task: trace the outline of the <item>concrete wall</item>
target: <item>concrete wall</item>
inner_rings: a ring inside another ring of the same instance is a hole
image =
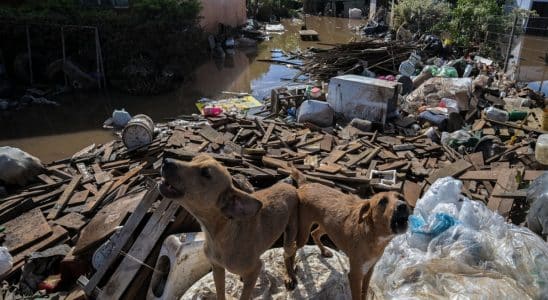
[[[236,26],[244,24],[247,18],[246,13],[246,0],[202,0],[202,5],[203,9],[201,14],[202,18],[201,24],[207,32],[216,33],[218,29],[218,24],[221,23],[232,26]]]

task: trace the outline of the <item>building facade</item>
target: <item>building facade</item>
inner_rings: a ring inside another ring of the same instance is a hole
[[[218,28],[219,23],[232,26],[234,27],[245,24],[247,19],[246,4],[246,0],[202,0],[202,11],[201,15],[202,17],[201,24],[207,32],[216,33]]]

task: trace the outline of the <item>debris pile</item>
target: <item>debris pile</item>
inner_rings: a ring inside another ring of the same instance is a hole
[[[382,73],[397,74],[399,65],[417,48],[414,44],[393,41],[387,42],[380,40],[373,39],[348,44],[338,45],[331,49],[319,52],[312,56],[307,57],[302,70],[306,73],[310,74],[313,79],[326,81],[335,76],[345,74],[363,74],[367,70]]]
[[[112,121],[123,119],[122,139],[102,145],[90,145],[69,158],[46,165],[34,182],[22,188],[8,186],[7,196],[0,200],[0,225],[3,242],[11,257],[0,261],[0,267],[14,265],[2,276],[12,285],[9,293],[30,295],[42,292],[71,291],[104,298],[140,298],[148,285],[163,241],[168,234],[197,231],[198,227],[193,218],[176,203],[159,195],[156,188],[163,159],[174,158],[187,161],[202,153],[207,153],[226,166],[238,188],[251,192],[287,178],[293,168],[300,170],[308,179],[364,198],[381,191],[400,191],[410,206],[415,207],[418,199],[439,179],[450,176],[463,181],[462,194],[482,203],[516,225],[524,222],[531,201],[526,201],[528,184],[545,173],[546,168],[538,157],[546,157],[546,139],[538,137],[546,133],[544,98],[529,89],[521,88],[486,66],[485,61],[464,61],[465,69],[455,62],[439,63],[437,68],[420,66],[424,63],[415,55],[413,44],[369,40],[336,47],[308,58],[302,69],[316,79],[326,80],[340,74],[367,74],[367,77],[348,75],[338,77],[326,93],[326,86],[299,86],[292,89],[273,89],[267,108],[252,116],[240,116],[241,110],[255,105],[254,99],[237,98],[229,103],[204,100],[197,105],[208,117],[182,117],[166,124],[154,124],[147,116],[139,115],[130,120],[126,111],[116,111]],[[372,78],[371,70],[382,74],[401,74],[403,69],[408,76]],[[345,90],[335,87],[350,84]],[[475,77],[454,78],[465,74]],[[76,281],[81,288],[73,289]]]

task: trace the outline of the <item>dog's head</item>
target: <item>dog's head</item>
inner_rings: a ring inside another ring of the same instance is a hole
[[[162,182],[159,187],[161,194],[165,197],[175,199],[192,214],[199,218],[201,216],[212,216],[218,212],[229,218],[244,218],[253,216],[259,211],[262,206],[262,202],[250,195],[234,187],[232,184],[231,176],[225,167],[211,157],[206,155],[199,155],[189,162],[184,162],[173,159],[166,159],[162,167]]]
[[[360,221],[365,221],[369,225],[373,226],[376,233],[388,235],[402,233],[407,230],[408,220],[410,212],[409,206],[402,199],[404,198],[401,194],[394,192],[383,192],[375,195],[363,204],[360,210]]]

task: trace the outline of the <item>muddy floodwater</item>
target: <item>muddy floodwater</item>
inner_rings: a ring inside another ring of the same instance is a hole
[[[223,61],[208,61],[198,68],[180,88],[170,93],[156,96],[137,97],[119,93],[112,90],[94,94],[73,94],[64,96],[59,107],[41,106],[34,106],[6,117],[0,117],[0,146],[8,145],[20,148],[48,162],[64,158],[91,144],[102,144],[115,138],[111,131],[101,129],[103,122],[111,115],[113,110],[124,108],[133,115],[143,113],[150,115],[156,122],[183,114],[198,113],[194,103],[202,97],[221,99],[223,91],[238,92],[250,92],[259,100],[270,94],[270,90],[274,87],[290,83],[289,79],[293,78],[298,72],[285,66],[261,62],[257,59],[269,59],[276,55],[272,50],[279,49],[290,51],[312,47],[326,47],[314,42],[303,42],[297,34],[303,24],[284,19],[283,24],[287,29],[283,35],[272,34],[270,40],[260,43],[257,49],[238,50]],[[346,43],[358,37],[353,30],[354,26],[362,25],[364,21],[324,17],[307,17],[307,27],[320,33],[320,43]],[[531,56],[530,60],[537,58],[539,53],[522,53]],[[535,48],[545,48],[545,43],[530,45]],[[531,80],[541,80],[533,75],[527,77]],[[527,73],[540,74],[536,69]],[[535,39],[524,44],[537,43]],[[536,61],[532,65],[539,65]]]
[[[178,89],[170,93],[156,96],[131,96],[110,90],[106,93],[90,94],[75,94],[64,96],[59,107],[42,106],[33,106],[6,117],[0,117],[0,146],[8,145],[20,148],[48,162],[64,158],[93,143],[102,144],[115,138],[111,131],[102,129],[103,122],[111,115],[113,110],[124,108],[132,114],[144,113],[150,116],[157,122],[183,114],[198,113],[194,103],[202,97],[220,98],[223,91],[240,92],[250,92],[260,100],[266,95],[270,95],[270,88],[290,82],[286,80],[295,76],[297,71],[283,66],[256,61],[259,59],[271,59],[273,54],[271,50],[280,49],[288,51],[310,47],[322,47],[315,42],[303,42],[297,34],[303,24],[284,19],[283,24],[287,31],[282,35],[272,34],[270,40],[260,43],[257,49],[237,50],[234,55],[230,55],[222,62],[212,60],[208,61],[198,68],[187,82]],[[352,29],[363,21],[323,17],[307,17],[307,27],[319,31],[321,43],[346,43],[356,37]]]

